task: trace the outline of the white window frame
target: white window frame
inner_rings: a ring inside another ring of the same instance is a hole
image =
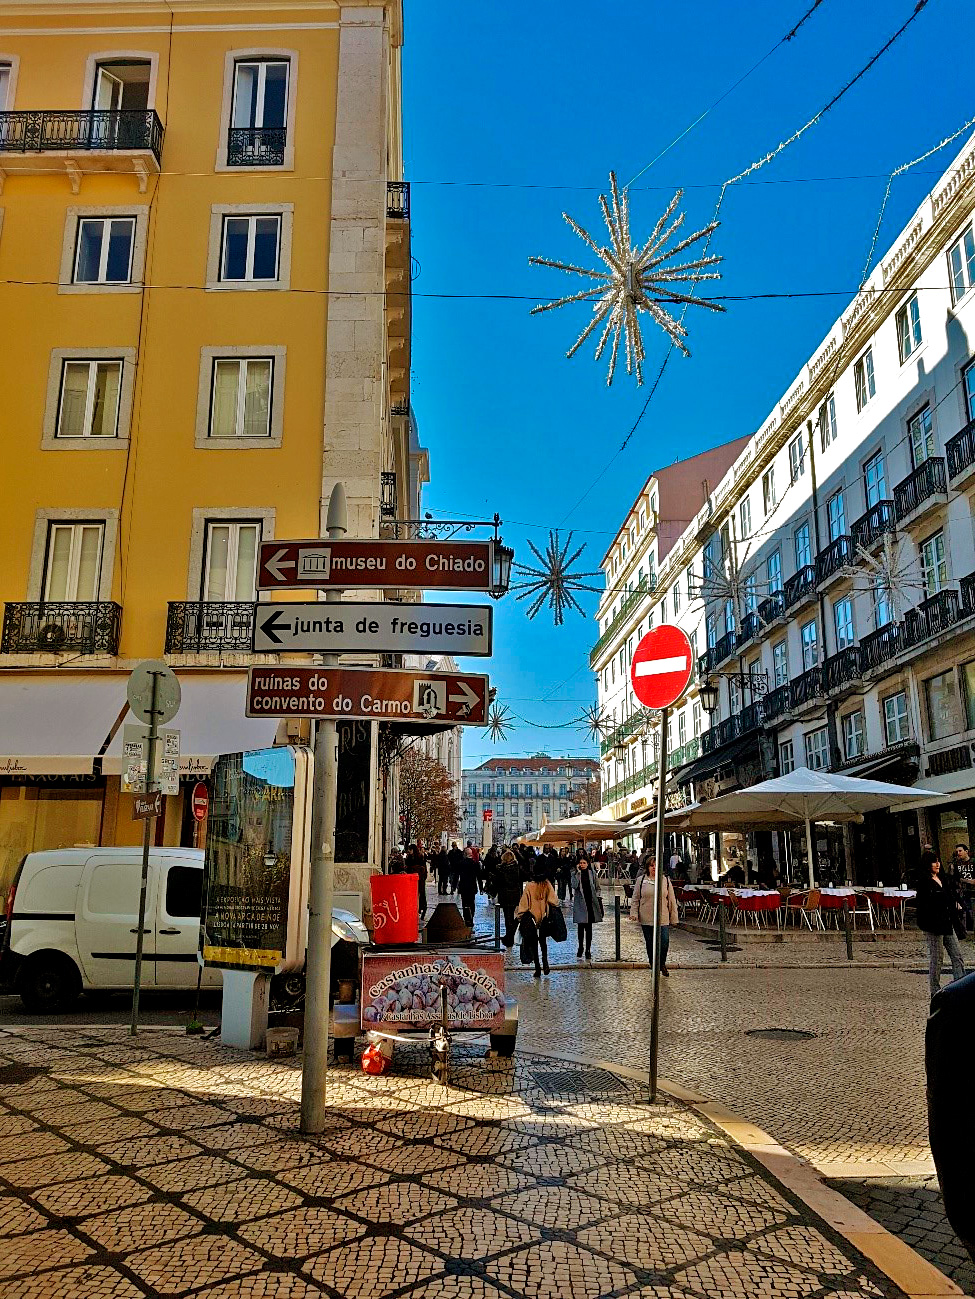
[[[51,524],[100,524],[104,528],[97,602],[111,601],[118,532],[119,511],[114,509],[50,508],[36,509],[27,587],[27,600],[31,602],[43,601],[47,574],[46,569],[49,532]]]
[[[137,224],[135,213],[111,217],[105,216],[86,216],[78,219],[76,230],[76,243],[74,261],[72,269],[72,281],[73,285],[98,286],[107,286],[130,285]],[[111,239],[105,237],[105,226],[110,223],[128,221],[131,227],[128,262],[125,279],[109,281],[106,277],[107,265]],[[98,272],[96,279],[88,281],[78,280],[78,267],[81,249],[80,238],[84,224],[100,222],[103,228],[102,233]]]
[[[745,540],[751,535],[751,520],[750,497],[746,496],[740,501],[739,508],[739,516],[741,539]]]
[[[133,347],[116,348],[54,348],[50,357],[41,443],[41,449],[53,451],[86,450],[118,450],[128,444],[131,423],[136,353]],[[105,361],[121,363],[121,371],[115,436],[59,436],[62,385],[65,362],[83,362],[96,363]]]
[[[229,50],[225,54],[224,80],[218,146],[215,165],[216,171],[279,172],[294,170],[295,138],[295,121],[299,68],[298,50],[262,46]],[[232,121],[233,104],[236,86],[236,64],[257,61],[274,62],[287,60],[290,64],[288,77],[286,119],[286,140],[283,163],[242,168],[228,165],[228,139]]]
[[[774,465],[767,469],[762,477],[762,490],[763,506],[766,517],[774,510],[777,504],[775,493]]]
[[[142,292],[147,247],[148,207],[136,205],[115,205],[111,206],[70,206],[66,211],[58,285],[58,294],[132,294]],[[76,282],[75,278],[80,222],[89,219],[100,219],[107,221],[119,218],[133,218],[135,223],[130,256],[129,280],[124,282]]]
[[[859,709],[844,715],[841,720],[843,739],[844,759],[850,760],[864,756],[865,752],[865,725],[863,709]]]
[[[794,746],[792,739],[779,742],[779,770],[781,775],[788,774],[795,770]]]
[[[43,602],[85,603],[98,601],[101,584],[101,576],[105,558],[105,523],[101,520],[73,520],[51,519],[48,524],[44,562],[43,588],[41,598]],[[98,569],[93,593],[79,598],[77,587],[81,555],[81,539],[86,530],[96,530],[99,538]],[[62,596],[52,597],[50,593],[51,574],[50,561],[55,533],[58,529],[70,531],[68,574],[68,592]]]
[[[807,519],[798,525],[794,530],[793,536],[796,571],[808,566],[812,563],[811,536],[811,529]]]
[[[881,500],[887,499],[886,466],[883,450],[881,449],[876,451],[864,461],[862,474],[864,489],[865,509],[869,510]],[[876,501],[871,502],[870,497],[871,488],[867,477],[872,465],[880,464],[880,473],[879,478],[883,486],[883,491],[879,493]]]
[[[807,671],[818,664],[820,660],[818,637],[818,627],[816,619],[811,619],[800,627],[799,631],[803,672]],[[806,632],[812,627],[812,635],[807,637]]]
[[[831,392],[819,407],[818,420],[820,432],[821,450],[825,451],[837,438],[837,426],[835,402],[835,394]]]
[[[197,449],[265,450],[282,446],[283,436],[286,356],[286,347],[278,346],[254,346],[202,347],[200,355],[200,371],[197,406],[195,445]],[[254,437],[234,434],[229,436],[210,436],[210,428],[213,387],[214,363],[219,360],[252,360],[272,360],[269,427],[268,436]]]
[[[910,739],[910,726],[906,690],[901,690],[885,697],[882,702],[885,737],[888,746]],[[901,702],[903,707],[896,706]]]
[[[930,402],[926,403],[907,420],[907,433],[912,463],[915,469],[936,454],[934,424]],[[926,430],[920,425],[926,414],[927,424]],[[919,457],[918,450],[924,452]]]
[[[895,318],[900,364],[904,364],[922,344],[923,338],[920,321],[918,296],[915,291],[897,312]]]
[[[121,62],[133,62],[149,64],[149,77],[147,95],[147,111],[155,110],[159,65],[159,51],[128,49],[114,49],[94,52],[87,54],[80,107],[85,111],[90,111],[93,105],[97,79],[101,66]]]
[[[854,377],[855,395],[858,412],[862,412],[866,406],[876,395],[876,377],[871,345],[869,345],[855,362],[854,367]]]
[[[275,509],[263,506],[243,507],[197,507],[193,508],[189,557],[187,569],[187,601],[198,602],[201,598],[201,592],[206,589],[207,534],[209,525],[219,523],[258,523],[260,527],[260,540],[265,542],[275,539]],[[260,601],[264,596],[259,592],[255,598]]]
[[[773,670],[773,688],[778,688],[788,683],[789,679],[788,662],[788,643],[786,638],[783,638],[773,644],[772,648]]]
[[[790,441],[789,445],[790,481],[793,486],[805,474],[805,446],[803,435],[799,434]]]
[[[806,764],[807,768],[811,770],[827,770],[829,766],[829,752],[828,731],[827,727],[821,727],[803,735]]]
[[[833,605],[834,637],[837,652],[854,644],[856,639],[855,632],[852,598],[847,596],[835,601]],[[841,612],[847,614],[843,619],[841,624]],[[841,630],[844,636],[841,641]]]
[[[958,303],[971,289],[975,280],[975,236],[971,222],[948,250],[947,255],[949,283],[953,305]]]
[[[12,54],[7,54],[0,51],[0,68],[4,68],[7,72],[5,93],[0,96],[0,111],[11,111],[14,107],[19,69],[19,56]]]
[[[247,292],[286,291],[290,289],[291,278],[294,214],[294,203],[274,203],[260,204],[213,204],[211,211],[207,258],[207,290],[221,292]],[[278,260],[276,279],[263,279],[227,280],[222,278],[224,232],[226,219],[236,217],[279,217]]]
[[[827,522],[829,535],[831,542],[846,533],[845,499],[842,487],[832,494],[827,501]]]
[[[673,584],[672,591],[672,597],[673,611],[675,615],[679,613],[680,607],[680,586],[679,580]]]
[[[95,359],[71,359],[62,361],[61,380],[55,436],[59,441],[76,440],[92,441],[117,440],[118,433],[122,378],[124,363],[121,357]],[[82,431],[80,435],[61,432],[63,412],[64,382],[68,367],[88,367],[86,386],[85,406],[82,422]],[[95,435],[91,430],[94,414],[98,370],[111,368],[117,371],[116,400],[114,415],[114,433]]]
[[[203,564],[201,573],[200,600],[204,602],[221,603],[249,603],[256,600],[256,570],[262,533],[262,526],[260,518],[232,520],[221,518],[207,518],[204,539]],[[235,594],[229,598],[225,595],[218,600],[209,590],[210,577],[209,573],[210,541],[213,528],[229,528],[227,572],[228,576],[233,570],[236,579],[240,532],[243,527],[257,528],[257,538],[255,548],[254,592],[246,595]]]
[[[927,599],[946,588],[948,581],[948,564],[947,541],[943,527],[920,542],[919,550],[923,580]],[[939,539],[941,544],[941,556],[937,554]]]
[[[781,558],[780,551],[778,548],[769,554],[766,561],[766,574],[769,593],[773,594],[783,589]],[[773,587],[773,581],[778,583]]]

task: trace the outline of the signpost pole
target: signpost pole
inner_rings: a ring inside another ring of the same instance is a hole
[[[659,1031],[660,939],[660,895],[664,848],[664,820],[666,804],[666,781],[668,754],[668,725],[669,709],[665,707],[660,710],[661,723],[658,762],[658,783],[656,837],[656,864],[653,895],[653,950],[652,973],[652,1001],[650,1047],[650,1102],[655,1104],[657,1097]]]
[[[144,938],[150,849],[155,821],[153,815],[144,819],[140,899],[138,920],[130,1034],[137,1036]],[[159,672],[151,672],[152,680],[149,727],[147,743],[145,790],[147,798],[151,790],[155,768],[155,751],[158,737],[157,704]]]
[[[331,948],[331,921],[334,875],[337,781],[338,768],[337,725],[333,719],[317,722],[312,810],[312,847],[309,882],[304,1045],[300,1123],[302,1134],[320,1134],[325,1127]],[[340,539],[348,531],[346,498],[343,484],[335,483],[330,496],[326,526],[329,539]],[[342,590],[328,589],[325,601],[342,601]],[[323,656],[324,667],[335,666],[339,660],[337,654],[327,654]]]

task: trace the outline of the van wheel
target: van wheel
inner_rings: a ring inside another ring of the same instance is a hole
[[[46,955],[36,957],[28,962],[21,976],[19,990],[23,1004],[30,1012],[41,1013],[67,1007],[77,999],[81,991],[81,979],[75,966],[69,959]]]

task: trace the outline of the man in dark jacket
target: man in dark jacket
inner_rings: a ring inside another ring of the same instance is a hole
[[[458,844],[454,843],[448,855],[449,877],[450,894],[457,892],[458,888],[461,868],[464,860],[464,855]]]
[[[496,898],[503,911],[505,922],[504,945],[509,948],[514,944],[516,927],[514,913],[520,899],[522,890],[520,871],[517,859],[513,852],[505,850],[495,870],[495,880]]]
[[[468,926],[473,926],[476,898],[480,882],[480,865],[468,854],[469,850],[465,850],[462,856],[459,874],[459,891],[462,905],[464,921]]]

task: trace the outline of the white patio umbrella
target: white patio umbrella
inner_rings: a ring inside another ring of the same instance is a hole
[[[604,820],[585,814],[581,814],[572,817],[550,822],[542,827],[529,842],[538,843],[571,843],[578,840],[589,841],[618,838],[634,832],[633,824],[623,822]]]
[[[814,858],[811,826],[813,822],[859,822],[867,812],[886,809],[896,801],[900,810],[920,806],[944,796],[931,791],[810,769],[803,767],[777,778],[721,796],[678,813],[680,828],[725,829],[749,826],[772,827],[805,822],[810,888],[814,887]]]

